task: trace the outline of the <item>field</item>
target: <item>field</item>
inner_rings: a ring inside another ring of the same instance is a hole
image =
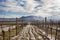
[[[57,23],[55,23],[49,22],[51,23],[47,22],[48,23],[44,22],[38,22],[40,21],[32,22],[25,22],[11,21],[1,21],[0,24],[0,40],[60,40],[60,27],[59,23],[55,22]]]

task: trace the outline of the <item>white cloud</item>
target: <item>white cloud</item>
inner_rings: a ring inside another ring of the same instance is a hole
[[[0,18],[17,18],[15,17],[19,18],[22,16],[19,15],[0,15]]]
[[[40,9],[40,13],[39,11],[35,12],[38,14],[35,15],[39,15],[39,12],[41,17],[41,15],[44,16],[49,16],[56,15],[60,15],[60,0],[44,0],[43,3],[44,1],[44,6]],[[52,8],[51,9],[51,7],[52,7]]]
[[[0,15],[0,18],[4,18],[4,15]]]
[[[0,4],[8,6],[6,7],[1,7],[1,9],[8,11],[17,12],[21,11],[25,11],[21,6],[17,6],[17,2],[14,0],[7,0],[6,2],[0,3]]]
[[[20,1],[20,0],[17,1],[16,0],[8,0],[6,2],[0,3],[9,7],[4,7],[3,9],[8,11],[13,11],[14,12],[14,11],[26,11],[26,12],[30,12],[30,13],[35,10],[34,8],[35,6],[40,5],[41,5],[36,2],[34,0],[23,0],[23,1]],[[22,6],[20,6],[20,3],[22,3],[23,1],[26,1],[25,7],[23,8]],[[19,2],[21,2],[19,3]]]
[[[41,2],[40,1],[39,2],[37,2],[33,0],[22,0],[22,1],[18,0],[17,2],[16,0],[7,0],[6,2],[0,3],[9,7],[1,7],[0,9],[2,9],[8,11],[16,12],[16,11],[21,12],[22,11],[23,12],[33,13],[38,16],[46,17],[47,16],[48,17],[48,16],[52,16],[52,15],[60,15],[60,0],[41,0]],[[35,8],[37,5],[42,5],[42,7],[41,8],[35,9]],[[25,5],[25,7],[20,6],[20,3],[24,4]],[[25,4],[22,2],[25,1]],[[40,3],[39,3],[40,2]]]
[[[44,17],[53,16],[47,12],[43,11],[44,10],[39,10],[35,12],[36,17],[37,16],[41,16]]]

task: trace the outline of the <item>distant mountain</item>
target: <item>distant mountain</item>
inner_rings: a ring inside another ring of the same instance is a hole
[[[50,20],[54,21],[60,21],[60,16],[56,15],[48,17],[48,20],[52,19]]]
[[[39,16],[24,16],[26,17],[22,16],[20,19],[20,20],[29,21],[33,21],[36,20],[34,21],[40,20],[38,21],[43,20],[43,18]]]
[[[18,18],[18,20],[29,21],[35,21],[33,20],[37,21],[39,20],[39,21],[43,20],[43,18],[39,16],[23,16],[20,18]],[[15,18],[0,18],[0,21],[15,21],[17,19]]]
[[[19,18],[18,19],[18,20],[29,21],[39,21],[44,20],[44,18],[40,16],[23,16]],[[50,19],[53,21],[60,21],[60,16],[49,16],[48,18],[47,16],[47,21],[50,21]],[[0,18],[0,21],[16,21],[16,18]]]
[[[0,21],[15,21],[17,19],[15,18],[0,18]]]

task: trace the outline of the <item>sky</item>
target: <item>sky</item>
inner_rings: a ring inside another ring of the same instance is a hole
[[[14,18],[18,17],[19,18],[23,16],[30,16],[31,15],[36,16],[47,17],[57,15],[55,16],[60,16],[60,0],[0,0],[0,18]]]

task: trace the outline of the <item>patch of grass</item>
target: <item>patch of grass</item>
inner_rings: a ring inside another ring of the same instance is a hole
[[[4,34],[4,40],[9,40],[9,36],[12,37],[10,36],[15,36],[16,34],[16,29],[12,29],[12,31],[11,29],[9,33],[9,31],[5,31]],[[0,33],[0,37],[1,35],[0,40],[2,40],[3,36],[2,34],[4,33]]]
[[[4,37],[0,36],[0,40],[3,40],[3,38]]]
[[[10,36],[15,36],[16,34],[16,29],[12,29],[11,31],[10,29]]]

